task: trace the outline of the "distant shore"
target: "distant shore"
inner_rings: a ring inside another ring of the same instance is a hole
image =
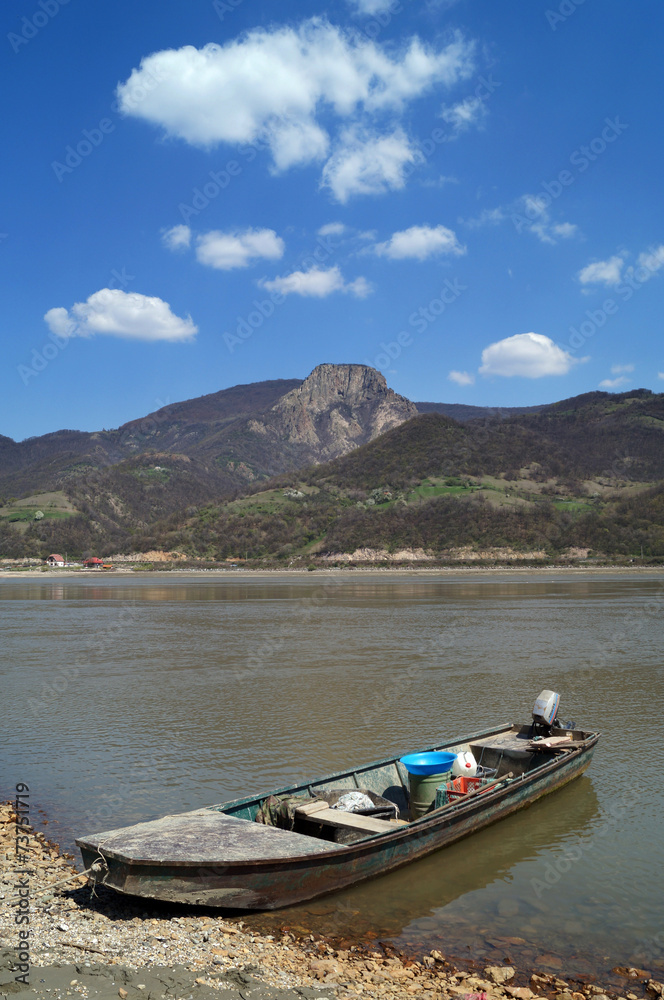
[[[0,578],[35,578],[50,579],[136,577],[197,577],[231,579],[284,576],[301,577],[314,580],[318,577],[343,576],[399,575],[416,576],[489,575],[493,574],[526,575],[566,574],[575,576],[609,574],[621,575],[664,574],[664,565],[649,566],[639,565],[594,565],[590,566],[558,564],[546,565],[476,565],[424,567],[392,566],[381,567],[377,566],[316,567],[313,571],[306,568],[267,568],[263,567],[230,569],[219,568],[157,569],[135,569],[128,566],[120,566],[111,570],[54,569],[28,568],[0,569]]]

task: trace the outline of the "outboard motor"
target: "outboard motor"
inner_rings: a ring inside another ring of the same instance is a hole
[[[552,727],[559,707],[560,697],[559,693],[546,689],[540,693],[535,703],[533,710],[533,732],[537,732],[545,734],[549,734]]]

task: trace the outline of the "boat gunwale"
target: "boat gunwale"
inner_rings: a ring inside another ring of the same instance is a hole
[[[199,868],[204,867],[229,868],[235,871],[290,867],[305,868],[318,866],[321,862],[341,862],[373,850],[376,844],[400,843],[421,833],[429,833],[435,826],[446,825],[476,811],[476,806],[492,805],[528,784],[534,784],[547,775],[564,769],[567,763],[593,750],[602,733],[583,730],[586,735],[575,748],[556,755],[553,759],[515,777],[508,782],[469,798],[464,797],[437,812],[424,815],[406,825],[367,836],[348,845],[336,845],[328,851],[283,857],[270,857],[237,861],[183,861],[129,858],[103,846],[103,856],[132,867],[146,866],[157,868]],[[312,785],[344,777],[356,776],[365,771],[399,762],[400,757],[383,759],[352,770],[337,772],[309,782],[288,786],[260,795],[202,808],[226,814],[228,808],[257,803],[269,795],[306,790]],[[512,729],[515,724],[509,724],[454,740],[450,740],[444,746],[471,741]],[[98,851],[97,845],[90,844],[86,838],[77,838],[76,843],[80,849]],[[436,743],[430,750],[440,748]]]

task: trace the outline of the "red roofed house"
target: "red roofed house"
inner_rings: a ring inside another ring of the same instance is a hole
[[[58,554],[52,554],[47,557],[46,561],[49,567],[65,567],[65,561],[62,555]]]
[[[97,557],[93,557],[88,559],[84,560],[83,565],[87,568],[97,569],[101,569],[103,565],[103,560]]]

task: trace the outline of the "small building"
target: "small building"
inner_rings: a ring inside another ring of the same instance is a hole
[[[46,562],[49,567],[65,567],[65,561],[62,555],[58,554],[51,554],[47,557]]]
[[[101,569],[103,566],[103,560],[97,557],[92,557],[83,561],[83,567],[90,569]]]

